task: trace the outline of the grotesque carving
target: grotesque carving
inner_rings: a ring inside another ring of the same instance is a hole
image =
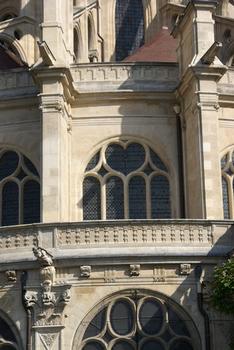
[[[81,266],[80,269],[80,273],[81,277],[84,277],[89,278],[91,274],[91,266]]]
[[[41,284],[39,288],[35,287],[26,289],[24,297],[26,307],[31,308],[33,312],[34,325],[57,325],[61,324],[62,320],[63,309],[70,299],[70,291],[71,285],[63,284],[55,285],[55,268],[53,265],[52,255],[48,253],[45,249],[39,247],[37,248],[33,248],[33,252],[40,264],[40,269],[39,273],[40,279]]]
[[[17,279],[16,272],[15,270],[9,270],[5,272],[6,277],[9,282],[16,282]]]
[[[140,274],[140,265],[130,265],[130,275],[131,277],[135,276],[139,276]]]
[[[189,275],[191,271],[191,264],[185,263],[184,264],[180,264],[180,266],[179,271],[180,275]]]
[[[34,255],[42,267],[52,266],[53,264],[52,255],[46,251],[46,250],[40,247],[34,247],[33,250]]]

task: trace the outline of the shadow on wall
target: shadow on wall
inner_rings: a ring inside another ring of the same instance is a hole
[[[175,300],[181,305],[195,318],[202,316],[203,321],[201,325],[197,325],[204,341],[204,350],[218,350],[222,348],[226,350],[232,350],[231,344],[234,345],[234,321],[233,317],[221,313],[212,306],[211,295],[212,297],[212,288],[213,272],[216,265],[221,263],[227,259],[229,254],[233,249],[232,241],[234,243],[234,226],[230,221],[230,225],[225,233],[218,239],[205,257],[201,258],[200,263],[195,265],[190,265],[189,259],[178,269],[177,273],[185,277],[172,297]]]

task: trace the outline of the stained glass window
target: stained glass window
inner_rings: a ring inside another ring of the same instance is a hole
[[[8,150],[0,149],[0,190],[2,201],[0,208],[1,212],[1,225],[5,226],[8,225],[14,225],[24,223],[40,222],[40,192],[39,175],[35,167],[30,160],[19,152]]]
[[[111,176],[107,181],[106,186],[106,213],[107,219],[123,219],[124,217],[124,200],[123,183],[121,179],[115,176]]]
[[[105,303],[104,307],[93,316],[86,326],[86,322],[82,323],[87,327],[78,349],[84,350],[101,349],[103,343],[105,349],[116,350],[129,350],[133,349],[146,350],[196,350],[201,348],[193,345],[193,340],[198,338],[192,322],[187,315],[178,312],[176,308],[164,300],[152,295],[146,295],[142,292],[138,291],[134,294],[132,289],[128,295],[128,293],[122,297],[118,297]],[[97,320],[102,321],[98,323],[98,331],[90,333],[86,331],[96,323],[97,325]]]
[[[143,177],[139,176],[133,176],[129,182],[129,218],[132,219],[146,219],[146,196],[145,181]]]
[[[164,176],[158,175],[160,176],[154,176],[151,181],[151,202],[152,214],[152,218],[158,219],[163,218],[170,218],[171,216],[170,194],[170,188],[168,179]]]
[[[100,186],[100,182],[94,177],[89,176],[85,178],[83,185],[83,216],[84,220],[96,220],[101,219],[101,207]]]
[[[116,27],[115,25],[116,33],[116,61],[120,61],[122,60],[131,54],[144,43],[144,14],[142,0],[116,0],[115,19]]]
[[[170,187],[167,176],[169,171],[161,159],[147,144],[139,143],[129,140],[119,140],[105,145],[94,154],[88,164],[85,170],[85,178],[83,186],[83,216],[85,220],[95,220],[101,217],[104,219],[129,219],[164,218],[171,218],[171,210]],[[101,213],[101,197],[104,202],[102,207],[106,209]],[[151,206],[146,204],[151,200]]]

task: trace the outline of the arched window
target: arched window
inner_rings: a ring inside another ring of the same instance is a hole
[[[0,149],[0,195],[1,201],[0,220],[2,226],[13,225],[24,223],[29,223],[40,222],[40,192],[39,175],[36,169],[30,160],[19,152],[6,149]]]
[[[233,219],[234,217],[234,148],[232,148],[222,157],[221,162],[222,183],[223,201],[223,209],[224,219]]]
[[[120,61],[122,60],[131,54],[139,47],[144,44],[144,12],[143,7],[142,0],[116,0],[115,19],[116,45],[116,61]]]
[[[123,293],[107,301],[102,302],[102,305],[96,313],[92,312],[93,316],[87,315],[86,320],[82,321],[83,329],[78,330],[80,334],[80,338],[76,340],[76,335],[73,349],[90,350],[137,350],[200,350],[201,346],[196,329],[192,321],[188,315],[184,313],[182,309],[160,296],[147,293],[141,290],[131,290]]]
[[[145,143],[138,143],[133,140],[118,140],[103,146],[92,158],[86,167],[85,176],[83,184],[83,216],[84,220],[113,219],[122,219],[171,218],[171,203],[169,173],[167,168],[157,154]]]

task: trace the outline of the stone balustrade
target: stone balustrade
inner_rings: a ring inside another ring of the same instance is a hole
[[[75,256],[86,257],[90,256],[133,255],[143,256],[150,255],[169,255],[173,256],[182,255],[211,256],[227,254],[232,248],[234,236],[234,225],[229,221],[174,220],[146,220],[126,221],[121,221],[83,222],[76,223],[44,224],[23,225],[0,228],[0,262],[4,263],[16,261],[33,261],[32,247],[36,246],[40,246],[50,251],[56,259]]]
[[[13,99],[16,98],[16,99],[28,97],[36,97],[38,93],[37,89],[34,83],[31,75],[28,71],[22,68],[11,69],[10,73],[8,70],[0,71],[0,99],[1,105],[5,103],[9,98]]]

